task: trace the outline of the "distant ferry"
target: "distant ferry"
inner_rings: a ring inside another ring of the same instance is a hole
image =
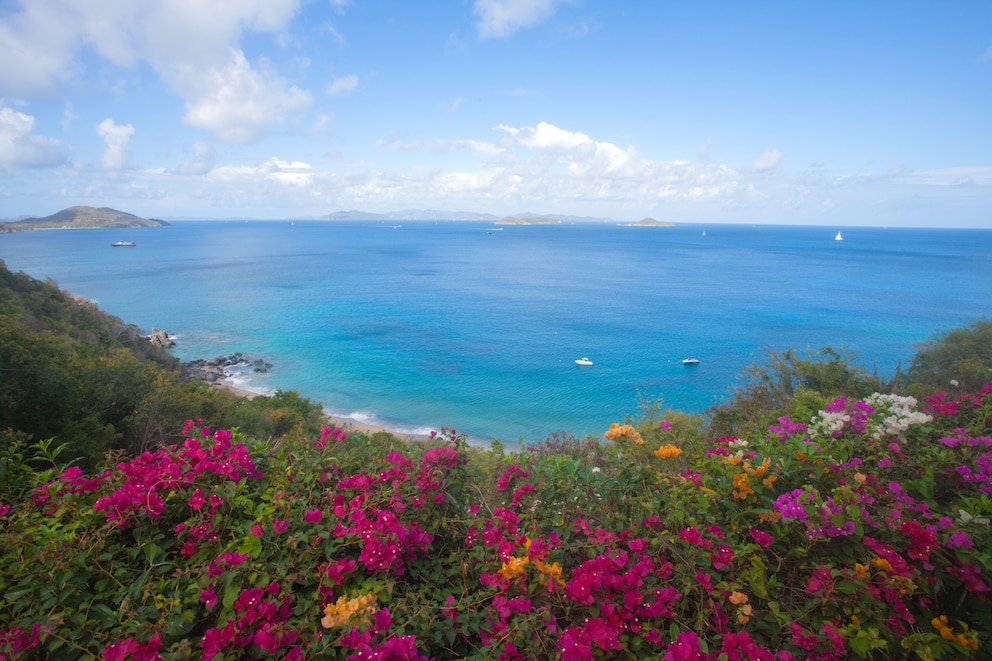
[[[135,243],[128,241],[117,241],[112,244],[113,247],[135,247],[136,245]]]

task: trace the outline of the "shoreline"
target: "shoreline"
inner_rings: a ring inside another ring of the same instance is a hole
[[[354,419],[329,413],[321,401],[324,418],[331,424],[348,432],[354,431],[366,433],[370,435],[377,433],[384,432],[408,441],[424,441],[430,439],[429,435],[412,434],[382,426],[365,423]],[[259,396],[265,396],[264,394],[239,387],[228,382],[229,377],[223,378],[225,379],[207,383],[223,389],[237,396],[249,399]]]
[[[235,396],[250,399],[259,396],[268,396],[272,393],[262,389],[253,389],[244,385],[245,375],[239,372],[236,368],[253,368],[257,371],[267,371],[272,365],[260,359],[254,360],[242,353],[237,352],[232,354],[221,355],[211,359],[201,358],[183,362],[181,379],[198,382],[223,389]],[[408,430],[373,424],[329,411],[323,401],[318,401],[326,422],[347,432],[355,431],[370,434],[384,432],[409,442],[421,442],[431,439],[430,433],[413,433]],[[163,330],[155,330],[150,338],[152,343],[167,349],[176,346],[175,337]]]

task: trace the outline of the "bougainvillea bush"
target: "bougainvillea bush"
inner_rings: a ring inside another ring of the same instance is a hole
[[[268,658],[293,659],[711,659],[980,658],[989,656],[992,487],[991,383],[977,394],[951,398],[941,392],[923,401],[877,394],[863,400],[837,399],[811,420],[778,419],[762,437],[703,440],[670,415],[611,426],[599,448],[557,454],[475,449],[449,429],[423,444],[326,428],[319,438],[266,446],[231,432],[187,427],[185,443],[135,457],[111,456],[102,470],[88,475],[74,467],[8,466],[8,482],[30,485],[0,495],[0,656],[5,658],[204,659]]]

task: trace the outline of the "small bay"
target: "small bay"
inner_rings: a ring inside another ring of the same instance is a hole
[[[244,373],[238,385],[259,390],[294,389],[338,414],[408,432],[451,427],[481,440],[537,442],[558,429],[600,436],[610,423],[639,413],[639,403],[663,397],[665,406],[698,413],[727,397],[745,365],[762,360],[768,349],[847,348],[868,368],[888,376],[911,359],[917,344],[940,332],[992,316],[992,232],[985,230],[844,227],[844,241],[835,241],[836,227],[711,224],[665,228],[588,224],[505,226],[471,222],[185,221],[161,229],[36,231],[0,235],[0,258],[13,270],[48,279],[148,332],[159,327],[179,337],[174,353],[185,360],[240,351],[274,365],[267,373]],[[573,364],[584,355],[595,363],[589,368]],[[110,247],[119,240],[135,242],[134,248]],[[701,359],[697,366],[682,365],[688,355]]]

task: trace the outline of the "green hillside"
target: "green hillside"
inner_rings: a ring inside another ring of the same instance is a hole
[[[74,206],[42,218],[29,218],[19,221],[4,224],[3,228],[9,231],[19,231],[43,229],[80,229],[161,227],[169,225],[166,221],[142,218],[132,214],[109,208],[97,208],[86,206]]]
[[[277,392],[275,396],[244,399],[218,387],[184,380],[180,362],[163,349],[152,344],[136,327],[98,309],[95,305],[61,290],[53,281],[43,282],[10,270],[0,260],[0,452],[50,437],[67,446],[64,457],[92,465],[110,448],[134,452],[181,440],[183,422],[188,418],[202,418],[206,424],[241,427],[262,438],[276,438],[294,432],[319,429],[323,408],[293,392]]]

